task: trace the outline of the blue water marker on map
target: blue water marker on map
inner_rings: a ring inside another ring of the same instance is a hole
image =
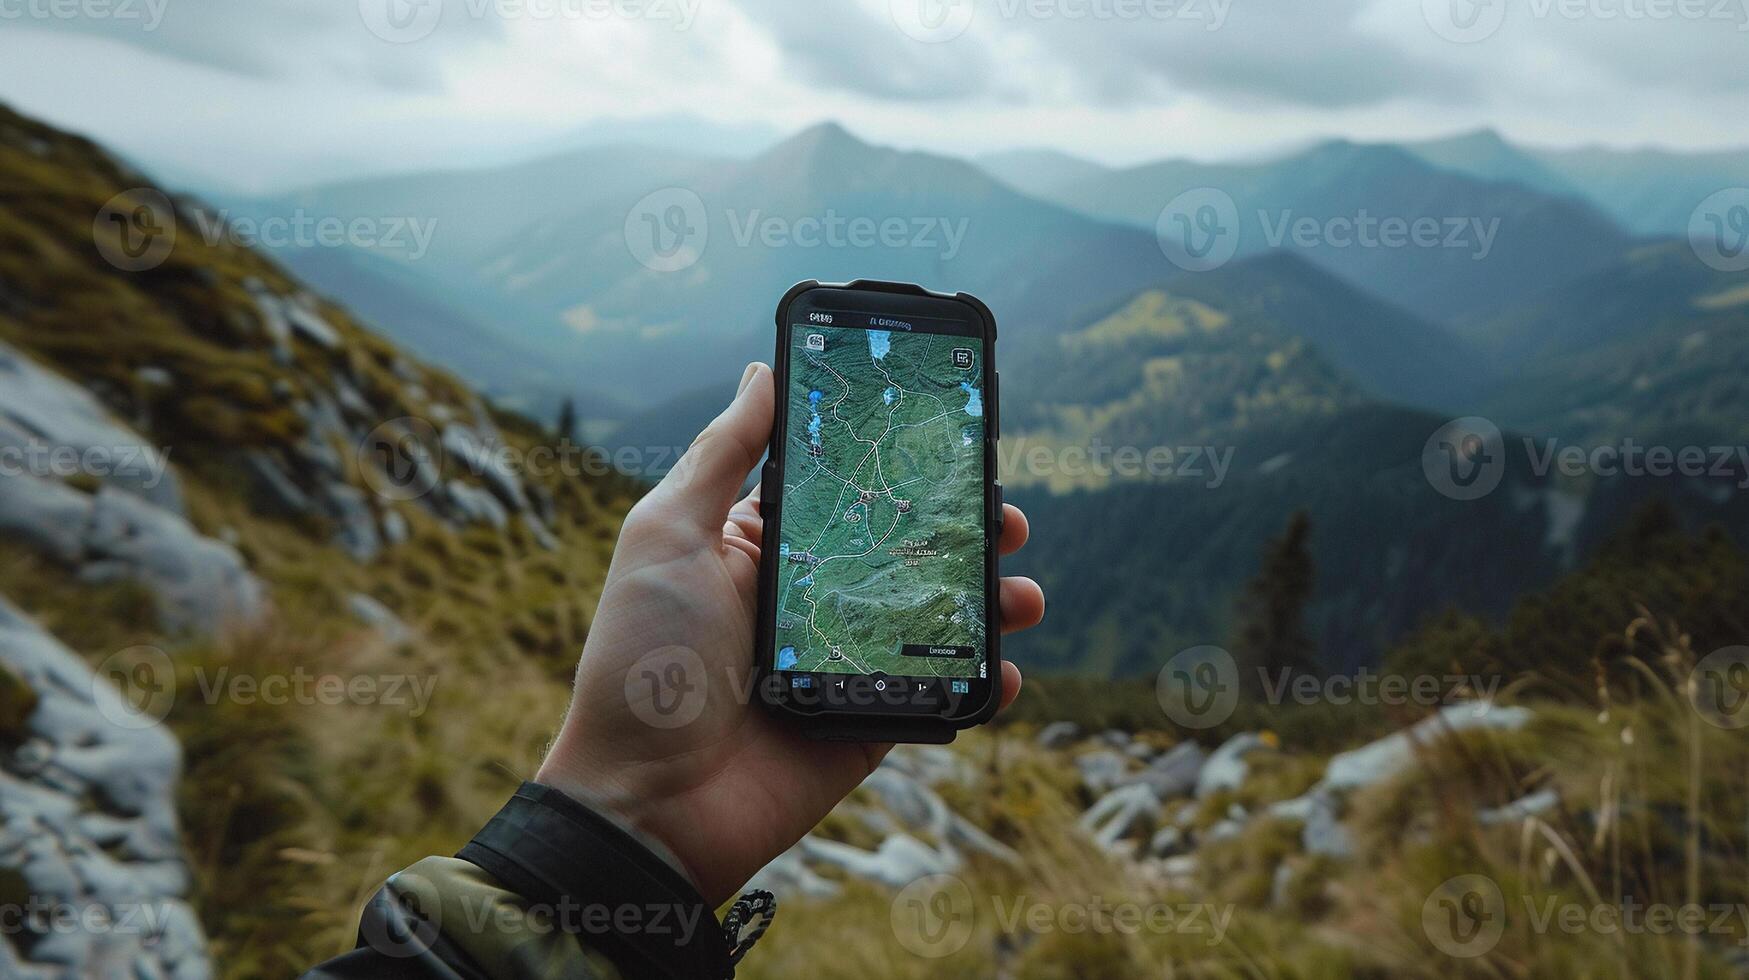
[[[794,667],[798,661],[798,657],[793,646],[784,646],[779,651],[777,657],[777,669],[790,669]]]
[[[817,408],[824,394],[819,390],[811,390],[808,396],[809,402],[811,407]]]

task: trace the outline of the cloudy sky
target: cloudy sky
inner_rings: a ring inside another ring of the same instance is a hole
[[[1251,155],[1325,136],[1405,140],[1491,125],[1521,142],[1691,148],[1749,146],[1749,0],[0,0],[0,101],[96,137],[172,177],[263,190],[350,174],[469,164],[525,156],[603,120],[688,116],[710,121],[699,142],[789,131],[831,117],[873,141],[963,154],[1042,145],[1117,164],[1175,155],[1215,158]]]

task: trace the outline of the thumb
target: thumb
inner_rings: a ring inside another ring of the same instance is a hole
[[[770,367],[757,361],[746,368],[737,395],[730,405],[699,434],[685,454],[651,493],[675,519],[688,521],[703,533],[719,533],[748,475],[759,463],[768,446],[774,419],[774,382]]]

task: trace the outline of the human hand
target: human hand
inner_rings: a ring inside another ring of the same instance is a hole
[[[760,868],[799,840],[880,763],[892,744],[828,742],[809,739],[756,704],[754,650],[758,568],[762,535],[759,490],[736,503],[740,488],[765,452],[774,418],[774,379],[767,365],[749,365],[734,402],[701,434],[677,465],[626,517],[579,666],[572,705],[536,779],[606,813],[659,846],[713,905],[727,900]],[[1006,577],[1000,582],[1001,625],[1006,632],[1030,627],[1042,620],[1045,599],[1039,585],[1026,577]],[[1025,544],[1029,526],[1019,509],[1007,505],[999,550],[1009,555]],[[1018,694],[1022,678],[1013,664],[1001,664],[1003,708]]]

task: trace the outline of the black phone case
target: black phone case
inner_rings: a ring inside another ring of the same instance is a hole
[[[827,740],[951,743],[958,731],[986,723],[994,716],[1002,698],[1001,635],[998,548],[1003,512],[1002,487],[997,475],[996,445],[1000,435],[1000,389],[995,357],[996,321],[986,304],[967,293],[944,294],[913,284],[859,279],[842,285],[809,280],[797,284],[786,292],[776,309],[775,413],[767,460],[761,471],[764,527],[758,597],[758,614],[755,643],[756,683],[754,688],[768,709],[801,725],[809,736]],[[777,562],[769,558],[778,552],[784,480],[781,447],[787,421],[789,372],[788,353],[784,338],[790,308],[797,298],[814,288],[916,296],[962,303],[981,322],[988,421],[985,427],[986,657],[990,682],[985,703],[969,714],[954,716],[871,710],[839,711],[798,709],[780,694],[772,679],[776,673],[769,654],[775,633]]]

